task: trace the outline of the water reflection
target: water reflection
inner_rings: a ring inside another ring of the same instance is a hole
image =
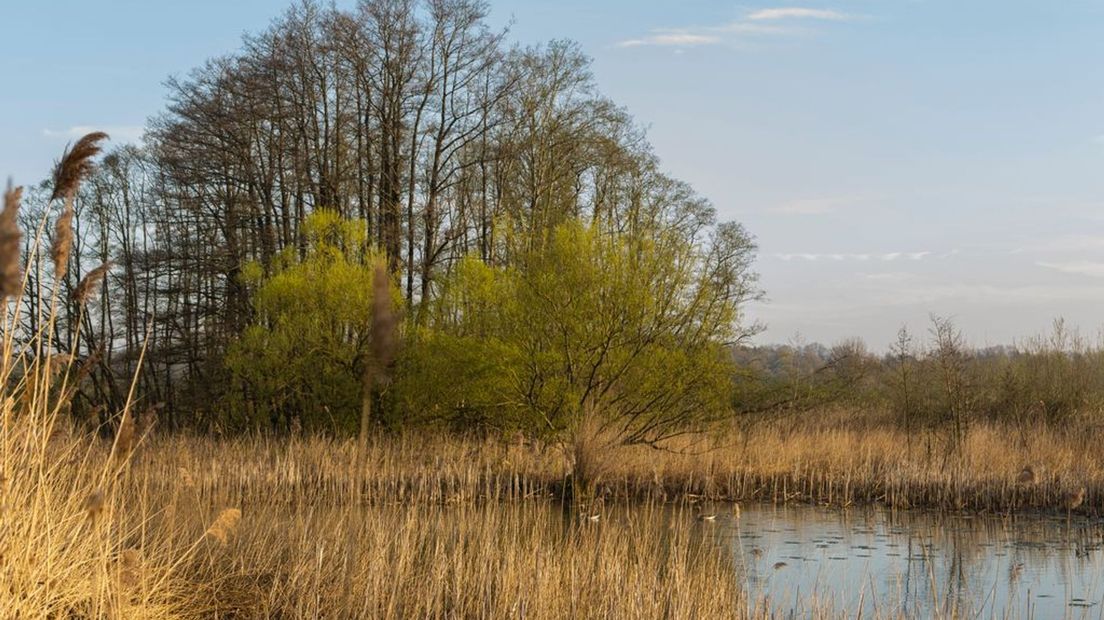
[[[1060,618],[1104,618],[1104,568],[1101,549],[1104,521],[1075,516],[975,516],[891,511],[875,509],[844,512],[812,507],[744,506],[741,518],[726,514],[710,525],[715,531],[703,533],[733,550],[749,591],[756,600],[769,600],[774,611],[799,614],[825,608],[865,615],[922,617],[945,616]]]

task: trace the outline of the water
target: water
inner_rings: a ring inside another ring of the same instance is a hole
[[[1104,618],[1104,520],[1062,515],[974,516],[874,509],[843,511],[804,506],[744,506],[739,520],[720,504],[716,521],[699,523],[704,535],[731,550],[752,598],[785,615],[809,614],[815,608],[866,616],[1017,618]]]

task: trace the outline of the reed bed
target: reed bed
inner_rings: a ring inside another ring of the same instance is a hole
[[[36,437],[28,426],[19,445],[9,444],[9,466],[34,465],[34,473],[6,487],[0,606],[8,617],[107,618],[452,618],[673,617],[716,618],[748,615],[734,561],[687,510],[671,510],[656,503],[626,507],[592,505],[582,516],[576,506],[543,500],[482,505],[466,500],[443,506],[425,489],[397,491],[393,502],[376,504],[348,501],[347,488],[331,485],[307,494],[294,462],[272,444],[253,442],[251,454],[242,453],[246,442],[190,442],[170,439],[137,446],[126,463],[95,437]],[[299,446],[314,459],[323,458],[322,441]],[[259,473],[276,461],[285,466],[264,479]],[[105,487],[98,486],[103,471],[118,471]],[[245,466],[232,477],[232,465]]]
[[[609,500],[670,502],[721,501],[807,502],[844,507],[880,503],[891,507],[1000,512],[1065,509],[1065,502],[1083,486],[1087,491],[1079,510],[1092,515],[1104,511],[1104,447],[1088,428],[1038,429],[1027,436],[996,426],[975,425],[959,454],[949,456],[922,438],[911,440],[896,428],[782,428],[767,426],[689,444],[666,451],[643,447],[624,447],[605,451],[596,495]],[[142,457],[142,467],[155,480],[172,481],[183,471],[207,502],[227,494],[244,502],[266,500],[331,506],[355,500],[369,504],[457,504],[550,498],[563,499],[570,489],[571,463],[566,451],[550,445],[418,433],[383,437],[370,444],[361,490],[353,494],[354,442],[318,438],[280,439],[252,438],[223,440],[189,437],[156,438]],[[1019,479],[1025,467],[1032,468],[1032,481]]]
[[[1089,489],[1082,511],[1097,512],[1101,475],[1093,466],[1097,453],[1083,432],[1037,433],[1027,454],[1011,450],[1020,439],[992,428],[975,427],[961,461],[945,465],[921,445],[902,449],[894,430],[756,429],[751,437],[733,436],[706,453],[693,455],[632,448],[611,451],[596,496],[585,503],[560,501],[570,475],[570,461],[555,446],[427,434],[377,436],[369,443],[360,490],[353,486],[356,442],[323,438],[210,438],[151,435],[134,448],[93,519],[86,491],[114,458],[110,442],[69,432],[23,438],[48,478],[28,477],[22,498],[41,515],[17,520],[22,535],[35,543],[20,547],[21,584],[49,583],[58,617],[395,617],[456,618],[527,617],[769,617],[770,602],[757,596],[750,604],[732,551],[696,518],[699,502],[742,501],[877,503],[942,506],[960,510],[1049,509],[1057,511],[1073,484]],[[1031,486],[1015,482],[1026,457],[1042,472]],[[801,614],[836,618],[835,613],[810,599]],[[46,598],[23,596],[26,615]],[[36,488],[35,480],[49,479],[49,490]]]
[[[1089,488],[1083,511],[1096,511],[1100,480],[1089,441],[1076,444],[1077,433],[1036,434],[1033,460],[1044,473],[1030,489],[1015,483],[1022,459],[1010,451],[1010,435],[980,426],[972,431],[967,458],[939,473],[921,448],[899,450],[895,431],[777,431],[694,456],[630,448],[612,451],[596,496],[585,504],[559,501],[570,472],[568,461],[556,448],[485,439],[417,435],[376,437],[369,445],[360,493],[352,486],[355,442],[317,438],[277,439],[258,437],[220,440],[185,436],[146,437],[122,458],[114,443],[70,430],[57,420],[49,434],[13,410],[5,443],[6,471],[33,473],[6,479],[3,569],[9,588],[0,590],[0,606],[23,617],[200,618],[322,617],[527,618],[580,617],[770,617],[769,600],[747,598],[735,558],[712,528],[696,520],[698,502],[728,499],[803,502],[833,494],[833,502],[887,502],[887,489],[948,502],[958,494],[967,499],[962,510],[1010,505],[1059,509],[1062,495],[1073,483]],[[815,617],[840,617],[811,599],[801,612]]]

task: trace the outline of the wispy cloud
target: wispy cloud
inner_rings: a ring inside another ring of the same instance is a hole
[[[1043,261],[1038,261],[1035,265],[1065,273],[1095,277],[1104,277],[1104,263],[1098,262],[1086,261],[1051,262]]]
[[[713,35],[699,34],[687,32],[661,32],[646,37],[618,42],[618,47],[665,46],[686,47],[690,46],[713,45],[721,42],[721,37]]]
[[[929,251],[913,252],[865,253],[774,253],[774,257],[784,261],[801,260],[810,262],[825,261],[879,261],[890,262],[900,260],[909,260],[918,261],[934,255]]]
[[[63,139],[74,140],[94,131],[102,131],[108,133],[114,142],[135,142],[141,139],[145,129],[141,126],[121,125],[76,125],[63,130],[43,129],[42,133],[44,137],[54,139]]]
[[[743,20],[738,20],[722,25],[708,28],[708,31],[721,33],[736,34],[765,35],[776,35],[793,34],[799,31],[795,28],[787,26],[758,22],[755,23]]]
[[[782,7],[757,10],[747,15],[746,19],[754,21],[797,19],[832,21],[847,21],[855,18],[854,16],[833,10],[796,7]]]
[[[830,9],[816,9],[797,7],[776,8],[755,10],[747,13],[743,18],[725,24],[697,27],[653,29],[649,35],[620,41],[615,46],[623,48],[633,48],[649,46],[682,48],[696,46],[711,46],[735,43],[739,36],[762,36],[798,34],[808,32],[808,28],[799,28],[791,24],[782,25],[787,22],[806,21],[847,21],[855,19],[853,15]]]

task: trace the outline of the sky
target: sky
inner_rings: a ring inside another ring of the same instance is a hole
[[[1008,344],[1046,331],[1057,316],[1096,341],[1104,321],[1104,6],[1098,0],[870,0],[796,1],[491,0],[491,23],[510,27],[512,40],[526,45],[561,37],[576,40],[593,59],[599,89],[630,111],[646,129],[664,168],[711,200],[722,219],[741,221],[759,242],[758,270],[767,299],[748,308],[749,319],[764,323],[759,343],[832,342],[859,336],[874,350],[884,349],[903,324],[922,336],[932,315],[952,317],[973,345]],[[289,0],[50,0],[3,0],[6,29],[0,40],[0,62],[5,85],[0,101],[0,172],[27,184],[42,179],[65,144],[92,128],[107,130],[117,141],[138,139],[144,122],[164,106],[164,80],[238,47],[243,33],[261,30],[287,7]]]

